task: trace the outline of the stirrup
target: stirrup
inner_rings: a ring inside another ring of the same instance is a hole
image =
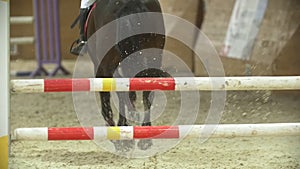
[[[86,53],[85,49],[84,51],[83,49],[87,42],[85,41],[80,41],[80,39],[76,40],[72,43],[70,50],[70,53],[74,55],[78,56],[82,53]]]

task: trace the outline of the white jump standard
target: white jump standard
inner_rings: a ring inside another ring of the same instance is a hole
[[[3,169],[7,169],[9,168],[8,164],[9,164],[8,160],[9,154],[9,115],[10,107],[9,84],[9,66],[10,56],[9,41],[10,31],[9,27],[10,5],[9,1],[5,0],[0,0],[0,12],[1,10],[0,19],[1,26],[0,31],[0,38],[1,36],[0,45],[0,79],[1,77],[0,86],[0,168]]]

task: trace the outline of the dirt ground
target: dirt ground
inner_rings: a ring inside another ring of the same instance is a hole
[[[91,141],[46,142],[11,142],[10,168],[14,169],[51,168],[83,169],[114,168],[146,168],[144,169],[173,168],[219,168],[223,169],[228,168],[275,169],[300,169],[300,136],[289,136],[287,137],[224,138],[212,138],[201,144],[198,139],[185,139],[180,144],[164,153],[156,155],[152,157],[140,159],[129,159],[117,156],[104,150]],[[300,122],[300,95],[291,93],[287,94],[257,91],[249,92],[228,92],[224,114],[220,122],[225,124],[230,123],[236,124],[243,123],[269,123]],[[50,94],[11,94],[11,112],[10,116],[11,126],[11,131],[17,128],[30,127],[55,127],[80,126],[73,106],[72,93],[52,93]],[[197,119],[197,124],[201,124],[205,118],[205,112],[207,112],[210,104],[209,93],[202,92],[201,96],[200,113]],[[11,70],[34,70],[35,62],[17,60],[11,63]],[[166,109],[167,115],[177,106],[176,101],[171,103]],[[74,65],[74,61],[66,61],[63,63],[71,72]],[[63,78],[70,78],[70,76]]]

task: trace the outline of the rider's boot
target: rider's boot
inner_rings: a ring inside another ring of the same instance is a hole
[[[81,8],[80,10],[80,14],[78,19],[79,19],[80,36],[76,41],[75,40],[71,47],[70,52],[71,53],[75,55],[79,55],[81,51],[85,45],[87,41],[87,39],[85,33],[85,23],[87,19],[89,11],[89,8]],[[76,23],[78,21],[75,21],[75,24],[72,25],[75,25]]]

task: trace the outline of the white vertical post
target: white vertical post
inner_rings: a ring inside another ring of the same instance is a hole
[[[254,44],[257,36],[259,32],[261,22],[262,22],[267,6],[269,0],[236,0],[236,1],[231,18],[226,36],[224,48],[221,54],[228,57],[233,58],[245,60],[249,60],[251,56]]]
[[[9,34],[10,36],[9,29],[9,0],[0,0],[0,12],[1,10],[0,18],[0,22],[2,26],[0,28],[0,38],[1,36],[0,45],[0,100],[0,168],[3,169],[8,169],[8,155],[9,139],[8,135],[9,129],[9,100],[10,102],[9,93],[9,55]]]

